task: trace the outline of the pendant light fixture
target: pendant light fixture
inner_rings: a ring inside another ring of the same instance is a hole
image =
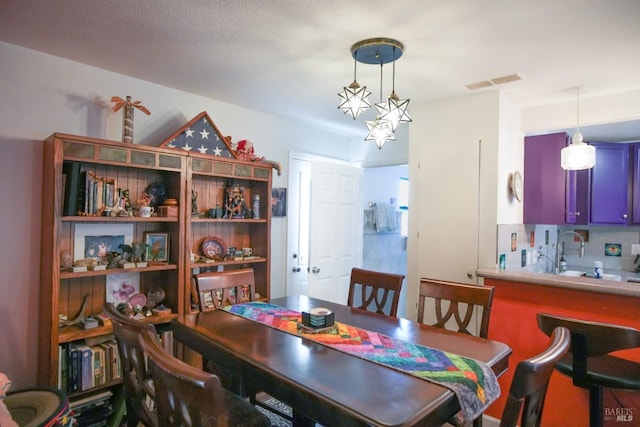
[[[338,94],[343,100],[338,107],[339,109],[343,110],[345,114],[350,113],[354,120],[364,111],[371,107],[371,105],[367,99],[370,93],[366,88],[366,86],[361,87],[356,78],[357,56],[357,50],[353,53],[354,59],[354,80],[348,87],[344,87],[344,91]]]
[[[377,103],[376,106],[379,112],[380,118],[389,120],[390,121],[393,132],[395,132],[398,125],[402,122],[411,122],[412,120],[406,111],[410,100],[408,99],[399,99],[398,95],[395,92],[395,60],[392,64],[393,69],[392,84],[392,92],[387,99],[387,102],[382,103]]]
[[[382,117],[379,113],[374,121],[367,121],[365,122],[369,130],[369,132],[365,138],[365,141],[374,140],[379,150],[381,149],[385,142],[395,140],[394,129],[391,120]],[[383,65],[381,62],[380,67],[380,98],[382,98],[382,81]]]
[[[579,130],[580,96],[580,87],[575,88],[577,96],[577,126],[575,134],[573,136],[571,144],[561,150],[561,167],[566,170],[580,170],[592,168],[595,164],[596,159],[595,152],[595,147],[584,143],[582,135]]]
[[[352,55],[356,63],[375,64],[381,65],[380,102],[375,105],[379,112],[374,120],[365,121],[369,131],[364,141],[374,140],[379,149],[386,141],[395,140],[395,131],[400,123],[407,123],[412,121],[407,111],[410,99],[400,99],[395,92],[395,61],[402,56],[404,49],[403,44],[397,40],[388,38],[370,38],[355,43],[351,48]],[[354,64],[354,82],[348,87],[344,87],[344,91],[338,94],[342,100],[338,108],[351,114],[354,120],[371,105],[366,99],[371,92],[366,91],[366,86],[361,87],[356,80],[356,68]],[[384,103],[382,100],[382,65],[393,62],[393,83],[392,92]]]

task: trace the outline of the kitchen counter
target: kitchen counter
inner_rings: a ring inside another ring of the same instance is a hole
[[[513,367],[518,362],[539,353],[549,345],[549,338],[538,329],[537,318],[538,313],[548,313],[575,318],[618,324],[640,329],[639,305],[640,299],[640,283],[627,282],[631,272],[604,271],[610,274],[617,273],[622,281],[577,277],[582,270],[577,267],[571,272],[577,276],[558,275],[547,273],[516,270],[500,270],[493,268],[479,269],[476,274],[483,279],[485,285],[494,286],[494,293],[488,338],[508,344],[512,349]],[[571,414],[570,424],[574,426],[588,426],[589,400],[588,391],[574,386],[570,378],[559,374],[554,374],[549,385],[541,427],[551,427],[568,425],[567,414]],[[605,396],[604,407],[613,409],[622,407],[622,402],[631,407],[640,407],[640,394],[610,389]],[[502,395],[487,411],[488,416],[500,417],[507,397]],[[617,356],[640,362],[640,349],[619,351]],[[498,380],[503,390],[508,390],[512,380],[514,370],[510,370]]]
[[[512,282],[516,282],[567,289],[612,295],[623,296],[640,297],[640,283],[627,282],[628,279],[632,279],[640,277],[640,275],[629,272],[615,272],[622,277],[620,281],[582,277],[578,277],[547,273],[525,271],[523,270],[501,270],[494,268],[481,268],[476,271],[477,276],[487,279],[492,279]]]

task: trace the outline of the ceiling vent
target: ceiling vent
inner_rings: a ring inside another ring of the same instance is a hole
[[[512,82],[521,80],[523,79],[521,75],[517,73],[507,75],[487,80],[471,83],[464,86],[470,91],[476,90],[493,86],[500,85]]]

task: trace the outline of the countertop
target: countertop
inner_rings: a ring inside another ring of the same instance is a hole
[[[580,277],[567,276],[558,274],[525,271],[521,270],[502,270],[495,268],[481,268],[476,271],[477,276],[485,278],[515,282],[519,282],[544,286],[549,286],[567,289],[571,289],[589,292],[623,296],[640,297],[640,283],[626,282],[630,278],[640,277],[640,275],[629,272],[615,272],[621,276],[621,281]]]

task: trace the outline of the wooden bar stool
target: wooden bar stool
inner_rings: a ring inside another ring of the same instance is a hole
[[[603,425],[602,388],[611,388],[629,390],[640,390],[640,363],[610,355],[609,353],[621,350],[640,347],[640,330],[620,325],[568,318],[549,314],[539,313],[538,318],[538,324],[540,329],[549,336],[556,327],[565,327],[571,331],[571,351],[555,367],[562,373],[571,377],[575,386],[589,390],[589,418],[591,427],[599,427]]]

